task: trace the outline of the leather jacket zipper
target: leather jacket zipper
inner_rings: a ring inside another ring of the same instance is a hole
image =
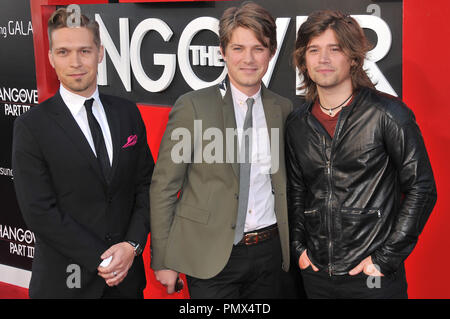
[[[327,160],[327,167],[329,184],[329,188],[328,207],[328,216],[329,214],[328,223],[329,243],[329,260],[328,271],[330,278],[332,275],[332,237],[331,227],[332,221],[332,195],[331,174],[331,162]]]
[[[329,243],[329,259],[328,272],[330,277],[332,276],[333,272],[332,257],[333,253],[332,232],[332,222],[333,218],[332,199],[333,190],[332,181],[332,174],[333,162],[332,164],[334,149],[338,138],[342,128],[345,121],[348,116],[348,113],[344,114],[344,109],[339,114],[335,129],[335,133],[332,139],[331,143],[331,147],[329,159],[325,156],[326,160],[327,158],[328,174],[329,191],[328,208],[328,213],[329,217],[328,221]],[[324,135],[323,137],[324,143],[326,142]],[[324,144],[325,147],[326,152],[326,144]]]
[[[333,272],[332,257],[333,253],[332,230],[332,222],[333,218],[332,199],[333,190],[332,181],[332,163],[334,147],[339,134],[342,127],[342,116],[343,112],[340,112],[336,126],[335,130],[337,129],[331,142],[331,146],[330,155],[327,159],[326,152],[326,140],[325,136],[322,136],[324,145],[325,157],[327,161],[328,184],[329,186],[328,209],[328,223],[329,245],[328,250],[329,252],[329,256],[328,271],[330,278]]]
[[[329,192],[327,210],[328,208],[328,228],[329,239],[328,250],[329,255],[328,272],[329,276],[333,275],[332,274],[332,262],[331,264],[332,256],[332,244],[331,231],[332,209],[332,193],[331,172],[331,155],[329,160],[327,157],[327,170],[328,180]],[[324,148],[325,158],[326,156],[326,140],[325,136],[322,136]]]
[[[332,237],[332,178],[332,157],[335,141],[340,132],[342,127],[341,125],[343,120],[341,119],[343,111],[341,111],[339,115],[338,120],[336,126],[336,130],[337,130],[332,139],[330,156],[328,159],[326,149],[327,148],[326,141],[326,136],[327,132],[320,123],[314,116],[311,116],[313,122],[317,130],[318,130],[322,133],[318,133],[322,136],[323,148],[323,155],[327,165],[326,172],[328,176],[328,184],[329,192],[327,209],[328,211],[328,222],[327,229],[329,237],[328,248],[328,254],[329,260],[327,269],[330,277],[332,276],[333,269],[332,260],[332,252],[333,248]]]

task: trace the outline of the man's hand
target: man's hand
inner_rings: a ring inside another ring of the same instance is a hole
[[[301,270],[303,270],[307,268],[309,266],[313,267],[311,268],[316,272],[320,270],[315,266],[312,263],[307,255],[307,251],[305,250],[302,254],[299,259],[299,266]]]
[[[178,275],[179,274],[175,271],[167,269],[163,269],[165,270],[156,270],[154,271],[156,279],[164,286],[167,288],[167,294],[171,294],[175,292],[175,286]]]
[[[359,274],[362,270],[366,275],[371,276],[384,276],[375,266],[372,261],[371,255],[362,261],[360,262],[361,263],[349,272],[349,275],[353,276]]]
[[[132,264],[134,260],[134,248],[127,242],[122,242],[112,246],[101,255],[101,259],[105,259],[112,256],[112,260],[110,264],[106,267],[98,266],[98,275],[105,279],[107,285],[111,287],[120,284],[124,280],[128,273],[128,271]]]

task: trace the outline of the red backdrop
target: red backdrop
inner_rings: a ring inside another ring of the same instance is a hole
[[[450,48],[450,28],[447,24],[447,20],[450,16],[450,1],[446,0],[425,1],[421,0],[404,0],[403,35],[403,99],[414,111],[423,134],[430,156],[437,183],[438,200],[435,208],[416,248],[406,263],[409,286],[409,297],[414,298],[450,298],[450,278],[443,272],[450,261],[447,251],[450,246],[450,238],[446,234],[450,217],[447,213],[450,209],[450,199],[446,197],[446,191],[450,189],[450,167],[446,164],[450,154],[450,134],[445,125],[450,118],[450,112],[446,97],[450,92],[450,84],[447,78],[450,74],[450,65],[446,59]],[[40,101],[47,99],[57,90],[58,82],[47,60],[46,20],[57,4],[82,3],[107,3],[107,0],[68,1],[64,0],[31,0],[35,50],[37,83]],[[169,108],[165,108],[139,105],[140,109],[148,130],[148,139],[152,154],[156,159],[160,141],[167,121]],[[149,249],[147,245],[144,255],[147,266],[148,287],[145,292],[145,298],[167,298],[164,289],[155,279],[153,273],[149,268]],[[187,289],[170,297],[175,298],[188,297]],[[138,2],[129,0],[123,0],[119,2]]]
[[[450,74],[450,65],[447,58],[450,47],[450,29],[448,22],[450,15],[450,1],[446,0],[423,1],[419,0],[404,0],[403,47],[403,99],[414,111],[419,125],[422,131],[430,157],[437,185],[438,201],[428,223],[423,232],[416,248],[407,260],[407,273],[409,284],[409,295],[413,298],[450,298],[450,278],[445,272],[447,264],[450,264],[450,257],[448,253],[450,245],[450,237],[448,233],[450,218],[450,198],[447,193],[450,189],[450,169],[448,162],[450,155],[450,132],[447,125],[450,118],[448,96],[450,92],[450,83],[448,78]]]

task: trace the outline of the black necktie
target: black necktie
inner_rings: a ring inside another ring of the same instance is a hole
[[[97,159],[101,168],[105,180],[109,183],[109,175],[111,167],[107,150],[103,135],[101,128],[92,111],[92,106],[95,99],[90,99],[85,101],[84,105],[86,110],[88,122],[96,151]]]

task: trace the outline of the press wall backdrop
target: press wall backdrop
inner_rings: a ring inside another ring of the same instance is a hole
[[[147,127],[149,145],[155,160],[171,106],[180,94],[217,83],[227,74],[218,49],[218,20],[225,8],[238,5],[243,1],[182,1],[32,0],[2,0],[0,4],[0,139],[1,146],[0,165],[0,281],[28,288],[34,251],[34,235],[24,223],[15,198],[11,165],[12,128],[14,120],[23,113],[54,94],[59,84],[47,58],[48,45],[45,22],[56,7],[73,3],[80,4],[81,12],[93,18],[100,24],[102,42],[106,50],[106,58],[99,68],[98,84],[102,92],[125,97],[137,103]],[[415,113],[429,151],[438,186],[438,203],[415,250],[406,262],[410,298],[448,298],[450,280],[443,275],[447,263],[450,259],[445,252],[450,243],[446,231],[450,219],[446,213],[450,205],[445,193],[448,189],[449,168],[447,164],[450,135],[445,125],[450,115],[447,101],[449,65],[445,58],[449,48],[447,41],[450,35],[449,27],[444,23],[450,14],[450,4],[444,0],[436,0],[427,4],[419,0],[390,1],[360,0],[255,0],[274,14],[277,24],[278,50],[263,81],[270,89],[293,100],[297,106],[302,102],[296,87],[300,81],[291,63],[297,30],[311,11],[322,9],[338,9],[355,17],[364,29],[374,46],[364,65],[378,89],[404,99]],[[167,298],[163,287],[157,282],[148,266],[150,261],[148,244],[144,254],[146,260],[148,284],[145,294],[146,298]],[[186,289],[170,298],[188,298]],[[297,278],[296,269],[290,278]]]

